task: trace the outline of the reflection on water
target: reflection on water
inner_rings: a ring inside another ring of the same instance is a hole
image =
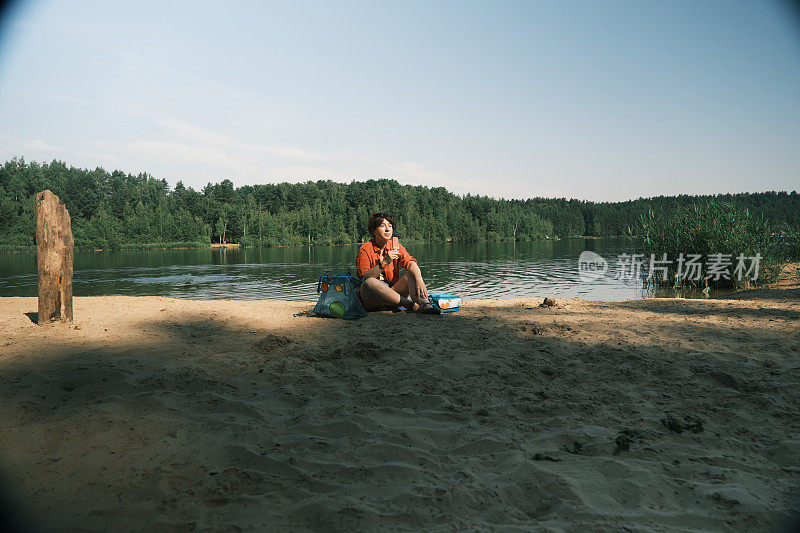
[[[359,246],[335,247],[289,247],[277,248],[121,251],[113,252],[76,252],[74,259],[74,295],[79,296],[108,295],[155,295],[191,299],[253,299],[316,300],[316,281],[323,272],[342,273],[354,269],[354,258]],[[582,298],[591,300],[614,301],[649,296],[639,284],[615,279],[616,270],[615,261],[619,254],[632,252],[630,244],[626,239],[567,239],[526,243],[410,244],[406,247],[419,261],[430,292],[456,293],[467,299],[484,299],[530,297]],[[0,296],[37,296],[36,255],[28,253],[22,254],[0,253]],[[585,250],[592,250],[607,259],[610,270],[602,279],[588,283],[581,282],[578,275],[578,256]]]

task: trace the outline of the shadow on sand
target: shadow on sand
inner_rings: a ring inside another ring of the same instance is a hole
[[[796,369],[798,358],[787,343],[770,349],[788,362],[738,353],[741,346],[730,336],[738,315],[690,301],[663,306],[623,302],[621,308],[679,315],[718,314],[726,323],[690,326],[698,337],[722,339],[713,353],[679,347],[683,334],[676,324],[665,324],[663,335],[621,341],[611,318],[600,325],[587,322],[594,314],[516,306],[436,317],[381,313],[353,322],[287,316],[281,323],[247,328],[234,318],[218,320],[199,313],[170,320],[141,320],[139,342],[36,348],[12,364],[0,364],[0,439],[8,486],[16,486],[29,514],[51,529],[106,529],[122,523],[131,529],[319,529],[541,527],[638,528],[777,528],[794,518],[800,394]],[[768,317],[790,321],[797,311],[736,309],[754,320],[743,332],[754,344],[776,342]],[[704,431],[676,433],[664,424],[665,412],[680,420],[701,418]],[[627,446],[620,447],[619,436],[628,434]]]

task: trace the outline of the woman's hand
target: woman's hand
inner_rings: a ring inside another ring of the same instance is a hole
[[[381,253],[381,258],[380,260],[381,266],[385,267],[389,265],[393,261],[399,258],[400,254],[399,250],[386,250],[384,249]],[[388,256],[388,261],[386,260]]]

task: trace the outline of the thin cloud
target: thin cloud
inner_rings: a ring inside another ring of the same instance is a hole
[[[21,144],[25,148],[36,150],[55,151],[56,148],[52,146],[47,144],[39,139],[33,139],[35,140],[25,141]]]
[[[294,147],[282,146],[271,144],[262,145],[244,142],[227,135],[214,132],[190,122],[173,118],[160,120],[159,124],[167,130],[164,134],[170,138],[174,137],[195,145],[213,147],[217,149],[222,146],[241,155],[264,155],[277,156],[288,159],[308,161],[330,159],[325,154]]]

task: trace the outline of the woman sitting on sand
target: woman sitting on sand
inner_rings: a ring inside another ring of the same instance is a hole
[[[373,239],[363,244],[360,248],[356,258],[357,275],[363,279],[363,283],[359,289],[358,297],[367,312],[387,306],[396,307],[403,306],[410,310],[416,304],[420,313],[437,314],[441,312],[429,302],[427,289],[416,261],[393,236],[394,220],[388,213],[374,213],[369,220],[368,227]],[[399,268],[403,268],[407,271],[401,278],[399,275]]]

